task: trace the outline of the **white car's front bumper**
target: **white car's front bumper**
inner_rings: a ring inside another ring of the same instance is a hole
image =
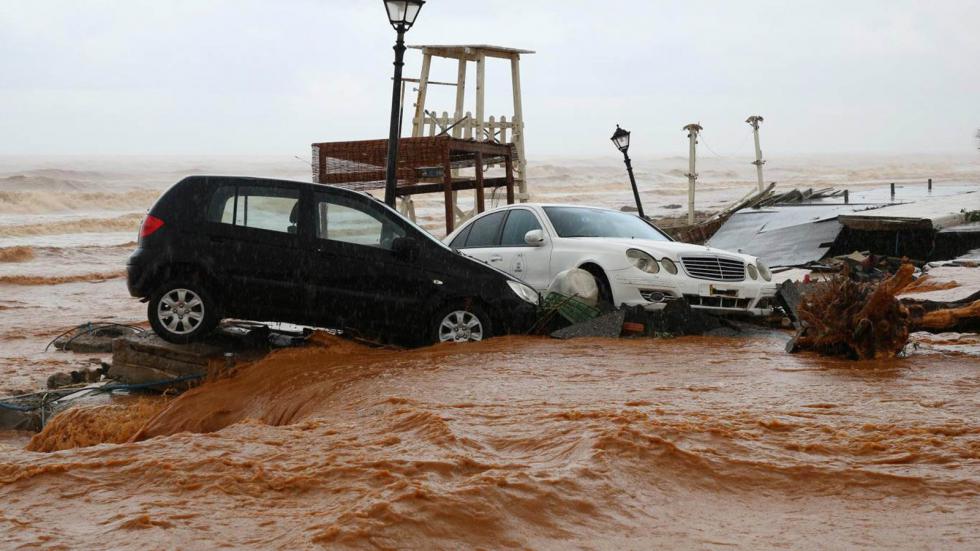
[[[682,273],[674,275],[665,273],[638,275],[639,270],[630,269],[611,274],[610,283],[616,305],[641,306],[650,310],[662,309],[669,300],[684,298],[694,308],[721,312],[744,313],[755,315],[767,315],[772,312],[773,297],[776,293],[776,284],[760,280],[747,280],[735,282],[702,280],[691,278]]]

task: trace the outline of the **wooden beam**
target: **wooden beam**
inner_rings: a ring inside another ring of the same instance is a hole
[[[477,65],[476,84],[476,140],[480,142],[484,141],[484,136],[483,131],[485,111],[485,69],[486,61],[485,56],[480,55],[476,61]]]
[[[511,58],[511,68],[513,99],[514,116],[512,120],[512,141],[516,144],[518,159],[518,167],[521,175],[520,188],[520,195],[522,203],[528,199],[526,168],[526,160],[524,140],[524,125],[520,71],[520,54],[515,53]]]
[[[483,160],[483,155],[481,152],[477,152],[475,156],[476,204],[476,213],[482,213],[485,209],[484,179]]]
[[[514,189],[513,160],[509,154],[505,160],[505,164],[507,199],[507,204],[513,204],[515,199]]]
[[[412,136],[417,137],[422,136],[427,89],[431,63],[431,54],[425,53],[423,58],[423,62],[419,82],[419,88],[416,105]]]
[[[452,168],[448,151],[445,156],[443,167],[443,184],[445,215],[447,235],[453,232],[455,224],[455,219],[453,199],[453,189]]]
[[[396,189],[396,197],[445,192],[445,182],[441,183],[425,183],[408,186],[402,186]],[[477,189],[477,185],[476,180],[467,179],[463,180],[454,180],[451,185],[452,191],[465,191]],[[483,178],[483,188],[497,188],[507,186],[507,179],[503,177],[496,178]]]
[[[485,154],[496,155],[506,155],[513,150],[509,145],[483,142],[459,141],[454,141],[450,144],[449,149],[453,151],[480,152]]]
[[[465,88],[467,61],[461,58],[458,62],[457,75],[455,112],[454,113],[454,122],[458,122],[462,119],[464,112]],[[453,138],[460,138],[462,130],[461,124],[453,128]]]

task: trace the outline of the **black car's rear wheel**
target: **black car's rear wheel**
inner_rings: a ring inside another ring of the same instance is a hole
[[[476,305],[454,304],[441,309],[433,319],[434,329],[434,341],[438,343],[443,342],[474,342],[483,340],[492,336],[490,320],[486,313]]]
[[[152,296],[148,304],[148,319],[155,333],[169,343],[184,344],[198,340],[212,331],[219,321],[217,306],[206,289],[198,283],[189,281],[179,281],[164,285]]]

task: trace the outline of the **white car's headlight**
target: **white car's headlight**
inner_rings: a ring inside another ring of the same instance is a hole
[[[757,280],[759,275],[758,271],[754,265],[750,263],[746,264],[746,269],[749,276],[753,280]]]
[[[758,270],[763,279],[768,282],[771,281],[772,277],[771,273],[768,268],[761,260],[757,260],[757,264]]]
[[[670,259],[665,257],[660,261],[664,268],[667,272],[673,275],[678,273],[678,269],[675,263]]]
[[[660,269],[660,267],[656,260],[652,256],[647,253],[637,249],[628,249],[626,252],[626,256],[629,262],[635,267],[645,272],[653,274],[658,273]]]
[[[537,292],[529,286],[519,282],[511,280],[507,280],[508,285],[516,295],[525,301],[535,305],[539,305],[539,296]]]

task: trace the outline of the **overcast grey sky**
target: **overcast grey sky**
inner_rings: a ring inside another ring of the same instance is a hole
[[[980,118],[980,0],[886,1],[767,1],[429,0],[408,37],[409,43],[489,43],[537,50],[522,61],[528,155],[607,154],[609,137],[617,122],[632,130],[637,155],[683,155],[686,151],[683,125],[700,120],[707,145],[718,154],[752,154],[746,115],[764,115],[763,146],[767,155],[835,152],[928,153],[973,151]],[[1,0],[0,5],[0,154],[198,154],[287,153],[308,156],[310,142],[387,137],[393,34],[379,0],[85,0]],[[511,114],[508,71],[502,62],[488,62],[488,114]],[[456,69],[447,61],[434,66],[432,79],[453,80]],[[409,50],[405,76],[418,76],[421,55]],[[450,110],[453,102],[445,92],[433,94],[431,107]]]

